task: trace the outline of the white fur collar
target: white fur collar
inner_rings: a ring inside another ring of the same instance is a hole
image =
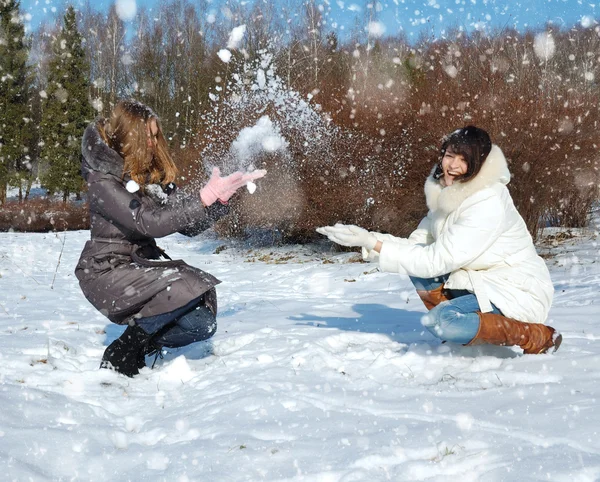
[[[501,183],[505,185],[510,181],[510,174],[506,160],[499,146],[493,145],[489,155],[484,162],[478,174],[473,178],[465,182],[456,182],[447,187],[443,187],[440,183],[440,181],[433,178],[433,172],[427,179],[425,185],[425,195],[428,208],[433,212],[440,211],[446,214],[450,213],[459,207],[462,202],[473,194],[496,183]]]

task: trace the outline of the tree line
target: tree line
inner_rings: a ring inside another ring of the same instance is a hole
[[[372,31],[379,12],[370,7],[342,40],[333,28],[328,6],[313,0],[289,0],[285,2],[223,2],[222,14],[216,22],[209,3],[168,0],[153,10],[141,9],[128,27],[114,4],[105,12],[96,11],[90,2],[79,8],[68,7],[59,22],[26,35],[17,0],[1,0],[0,9],[0,202],[5,203],[7,186],[20,187],[24,199],[35,177],[52,193],[61,194],[64,200],[85,190],[79,172],[79,145],[85,124],[98,115],[106,116],[119,97],[134,97],[152,107],[160,117],[187,184],[204,177],[203,161],[222,159],[239,132],[267,114],[277,122],[289,144],[288,152],[265,155],[256,161],[286,179],[286,183],[264,183],[263,194],[243,201],[225,230],[232,232],[257,223],[295,239],[311,236],[314,225],[341,221],[405,235],[423,214],[423,181],[435,162],[442,136],[460,126],[474,124],[487,129],[506,154],[514,178],[509,187],[534,236],[542,225],[584,226],[592,203],[598,198],[598,144],[600,60],[600,27],[595,22],[560,29],[552,25],[526,32],[505,29],[489,32],[451,30],[441,39],[426,34],[411,42],[401,34],[382,37]],[[256,95],[256,72],[268,56],[268,70],[287,91],[296,93],[321,120],[318,136],[309,136],[284,116],[280,100],[263,96],[252,102],[241,103],[240,97]],[[231,60],[225,62],[219,52],[228,45],[233,28],[245,25],[243,40],[231,50]],[[294,201],[284,209],[272,203],[272,196],[287,196]]]

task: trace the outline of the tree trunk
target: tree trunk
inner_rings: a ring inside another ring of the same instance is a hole
[[[30,177],[29,177],[26,183],[25,197],[24,198],[26,201],[29,197],[29,195],[32,187],[33,181],[34,180]]]

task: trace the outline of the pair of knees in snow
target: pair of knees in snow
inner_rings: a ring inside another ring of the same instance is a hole
[[[467,290],[441,290],[448,277],[441,277],[429,279],[410,277],[417,292],[429,311],[421,320],[422,324],[435,336],[446,341],[463,344],[468,344],[475,338],[479,330],[480,320],[478,313],[480,309],[476,296]],[[492,313],[501,314],[500,310],[492,304]],[[436,291],[442,299],[429,299]],[[439,301],[447,301],[442,303]]]
[[[216,332],[216,293],[213,287],[203,295],[172,311],[151,316],[145,316],[135,315],[127,319],[127,327],[120,337],[113,341],[105,350],[101,361],[100,368],[111,368],[130,377],[137,375],[140,369],[146,367],[145,356],[152,355],[161,356],[162,347],[175,348],[184,346],[210,338]]]
[[[216,331],[217,325],[215,313],[210,309],[206,302],[206,295],[202,295],[183,306],[172,311],[158,315],[135,319],[135,323],[147,333],[152,336],[153,343],[161,347],[176,348],[186,346],[192,343],[210,338]]]

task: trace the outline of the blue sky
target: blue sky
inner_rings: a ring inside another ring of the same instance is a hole
[[[337,30],[341,37],[353,28],[356,16],[363,16],[369,5],[377,10],[376,15],[385,28],[384,34],[396,35],[400,30],[410,38],[416,38],[423,29],[440,36],[450,27],[460,27],[468,30],[513,27],[522,31],[526,28],[537,28],[549,22],[565,28],[579,23],[587,26],[594,25],[595,19],[600,20],[600,2],[576,0],[387,0],[378,2],[371,0],[317,0],[317,4],[322,4],[330,10],[329,30]],[[41,22],[62,15],[67,4],[66,0],[21,0],[21,11],[30,15],[30,24],[33,29]],[[126,3],[135,1],[138,7],[155,8],[161,0],[120,0]],[[97,0],[93,2],[97,9],[106,11],[111,0]],[[212,0],[212,12],[218,17],[222,1]],[[74,0],[72,4],[76,6],[81,2]],[[277,0],[271,0],[277,5]]]

